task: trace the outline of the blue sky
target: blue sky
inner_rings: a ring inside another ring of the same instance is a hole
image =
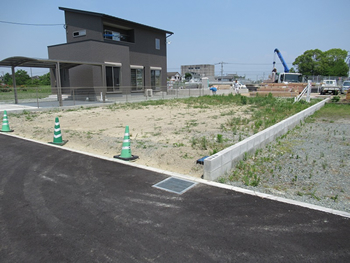
[[[154,27],[174,32],[174,35],[169,38],[168,51],[168,71],[180,71],[181,65],[196,64],[216,64],[216,73],[220,75],[221,67],[220,62],[224,62],[224,74],[236,73],[240,75],[245,75],[254,80],[270,73],[272,69],[272,63],[274,59],[274,49],[278,47],[290,68],[296,57],[311,49],[318,49],[325,51],[334,48],[339,48],[350,51],[350,0],[281,0],[277,1],[249,0],[240,1],[226,0],[179,0],[175,1],[161,0],[98,0],[16,0],[8,1],[0,0],[0,21],[33,24],[61,24],[56,26],[35,26],[0,23],[1,41],[0,60],[13,56],[25,56],[39,58],[48,58],[47,46],[65,43],[64,14],[58,7],[64,7],[102,13]],[[33,69],[33,74],[40,75],[48,72],[44,69]],[[280,62],[276,57],[278,71],[284,70]],[[10,71],[6,68],[0,68],[0,75]]]

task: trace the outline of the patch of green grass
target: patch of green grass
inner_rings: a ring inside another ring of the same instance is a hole
[[[176,147],[181,147],[186,146],[182,143],[173,143],[173,146]]]
[[[192,159],[193,157],[192,158],[189,154],[188,156],[188,153],[186,153],[180,157],[184,158],[182,159]]]
[[[39,99],[48,97],[48,96],[52,94],[51,87],[51,86],[28,87],[23,86],[19,86],[15,89],[17,89],[17,96],[18,100],[34,99],[39,98]],[[9,92],[1,92],[0,90],[0,101],[14,101],[14,93],[13,88],[9,88]]]
[[[244,175],[242,179],[243,179],[243,183],[247,186],[251,186],[255,187],[259,185],[261,178],[257,174],[250,171],[248,173]]]
[[[204,136],[200,138],[200,143],[202,151],[203,150],[207,150],[208,142],[205,136]]]
[[[213,155],[219,152],[220,151],[216,148],[212,149],[214,150],[209,151],[209,155]]]
[[[222,184],[226,183],[226,178],[224,177],[220,177],[219,179],[218,177],[218,182],[220,183],[224,183]]]
[[[19,116],[23,114],[25,116],[25,120],[28,121],[33,121],[38,115],[38,113],[28,111],[24,110],[23,110],[22,114],[19,114]]]
[[[136,144],[136,148],[141,148],[146,149],[147,147],[146,142],[142,141],[137,141]]]
[[[224,116],[233,116],[236,112],[232,110],[227,111],[229,112],[223,112],[219,115]]]
[[[93,132],[89,131],[86,133],[87,139],[91,139],[93,136]]]
[[[333,102],[337,102],[341,99],[340,98],[339,96],[336,96],[332,97],[331,101]]]
[[[321,119],[321,118],[325,121],[343,119],[350,119],[350,104],[344,104],[326,103],[322,108],[314,113],[310,118],[314,119],[317,118]]]
[[[298,191],[297,194],[299,196],[308,195],[317,200],[318,201],[322,200],[321,199],[320,197],[316,196],[316,190],[312,191],[314,192],[309,192],[305,193]]]
[[[335,202],[339,201],[338,200],[338,195],[333,196],[329,197]]]
[[[219,143],[223,143],[223,135],[221,134],[217,134],[217,142]]]

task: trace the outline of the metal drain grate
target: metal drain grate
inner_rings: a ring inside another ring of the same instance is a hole
[[[196,185],[197,183],[181,179],[170,177],[154,185],[153,186],[153,187],[178,194],[182,194],[188,190]]]

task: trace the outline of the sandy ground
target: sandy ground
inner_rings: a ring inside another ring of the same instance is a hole
[[[112,157],[120,154],[126,125],[128,125],[130,130],[131,148],[132,154],[139,156],[136,163],[196,177],[200,177],[203,173],[203,166],[195,163],[199,158],[209,155],[213,148],[217,147],[217,134],[223,135],[225,146],[232,145],[238,141],[237,134],[233,135],[229,129],[225,129],[226,124],[231,117],[249,117],[248,106],[220,106],[201,108],[188,107],[187,105],[177,103],[166,106],[137,106],[117,105],[113,107],[107,107],[49,112],[26,112],[25,114],[9,115],[9,124],[15,135],[44,142],[52,142],[53,138],[55,117],[59,117],[63,140],[70,140],[64,147],[107,157]]]

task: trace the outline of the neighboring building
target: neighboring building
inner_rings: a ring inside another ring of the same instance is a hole
[[[171,81],[181,81],[181,77],[180,73],[176,72],[168,72],[167,75],[168,80]]]
[[[215,81],[224,82],[232,82],[237,79],[239,78],[239,76],[235,74],[227,74],[229,75],[219,76],[215,76]]]
[[[216,76],[215,75],[215,66],[213,65],[207,64],[204,64],[200,65],[182,65],[181,68],[181,73],[183,76],[187,73],[191,73],[193,77],[197,78],[208,77],[208,78]]]
[[[65,23],[67,43],[48,47],[48,51],[49,59],[83,62],[82,64],[69,69],[61,69],[61,82],[63,94],[65,90],[64,87],[79,87],[94,88],[96,94],[98,88],[99,90],[107,87],[107,92],[112,92],[116,93],[127,90],[130,92],[142,92],[146,89],[152,88],[154,90],[166,90],[167,80],[167,55],[166,38],[173,34],[172,32],[140,24],[104,14],[97,13],[59,7],[65,12]]]

